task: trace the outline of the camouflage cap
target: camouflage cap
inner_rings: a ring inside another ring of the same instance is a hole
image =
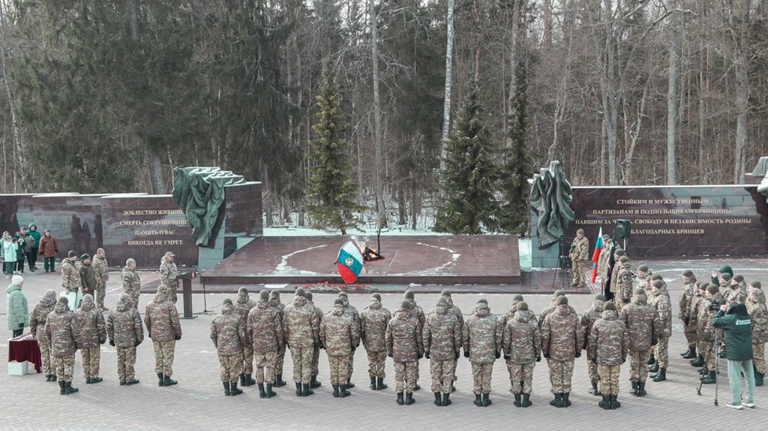
[[[649,269],[647,265],[641,265],[636,269],[639,271],[641,271],[645,273],[648,272]]]
[[[484,298],[480,298],[475,302],[479,304],[479,303],[483,303],[488,304],[488,301]]]
[[[161,284],[161,285],[158,286],[156,292],[159,293],[167,293],[168,288],[167,287],[167,286]]]
[[[222,305],[233,305],[233,301],[229,298],[225,298],[227,299],[224,299]]]
[[[699,284],[699,288],[702,290],[706,290],[710,283],[706,282],[700,282]]]
[[[410,301],[405,300],[401,302],[401,309],[410,311],[412,308]]]
[[[280,296],[280,294],[278,290],[271,290],[269,293],[270,298],[279,298]]]
[[[621,256],[620,261],[622,263],[626,263],[630,261],[628,257],[626,256]]]
[[[69,302],[67,297],[66,296],[62,296],[58,298],[58,303],[66,305],[68,305]]]
[[[441,291],[441,296],[444,296],[451,297],[451,293],[450,290],[446,289],[445,289]]]
[[[576,233],[577,233],[577,235],[579,234],[584,235],[585,233],[583,229],[578,229]]]
[[[687,269],[688,270],[683,271],[682,276],[688,277],[692,277],[693,276],[693,272],[691,270]]]
[[[339,305],[343,306],[344,305],[344,301],[342,299],[338,298],[337,297],[334,301],[334,307],[335,305]]]
[[[655,274],[650,278],[653,280],[663,280],[663,277],[659,274]]]
[[[307,291],[305,291],[305,297],[308,301],[312,301],[313,300],[313,296],[311,292]]]
[[[707,291],[711,294],[713,295],[718,293],[719,292],[719,288],[717,285],[713,284],[709,284],[707,287]]]
[[[604,300],[606,300],[604,295],[602,294],[597,294],[596,296],[595,294],[594,300],[606,301]]]
[[[740,283],[744,281],[744,277],[741,275],[735,275],[732,279]]]
[[[347,293],[342,291],[343,292],[339,292],[338,295],[339,298],[346,298],[348,297]]]
[[[517,304],[517,310],[519,311],[524,310],[528,310],[528,306],[526,302],[522,301]]]
[[[626,254],[624,250],[623,249],[619,249],[617,248],[614,253],[615,254],[619,256],[624,256]]]
[[[268,300],[270,295],[269,291],[265,290],[263,290],[259,292],[260,299],[264,300]]]
[[[603,308],[603,311],[616,311],[616,308],[613,302],[609,302],[605,304]]]
[[[645,290],[642,288],[635,288],[633,292],[634,295],[643,295],[645,294]]]
[[[567,297],[563,296],[562,296],[557,299],[557,305],[566,305],[568,304],[568,300]]]
[[[661,288],[663,285],[663,281],[661,280],[654,280],[654,282],[652,284],[653,287],[657,288]]]
[[[761,289],[761,282],[757,281],[753,281],[752,283],[751,281],[751,286],[755,288]]]
[[[381,302],[381,295],[379,293],[375,293],[370,296],[374,299],[376,299]]]
[[[561,296],[564,296],[565,294],[562,290],[558,290],[554,292],[554,297],[555,299]]]
[[[732,276],[728,273],[723,273],[719,276],[725,281],[730,281],[732,278]]]
[[[300,287],[295,290],[295,296],[300,297],[305,297],[305,290],[301,287]]]
[[[238,289],[238,294],[245,294],[247,295],[249,293],[247,288],[244,286],[243,286]]]
[[[525,300],[524,299],[523,295],[519,294],[516,294],[513,298],[513,300],[521,301]]]
[[[413,291],[409,290],[406,290],[404,294],[404,298],[409,299],[414,299],[414,295]]]

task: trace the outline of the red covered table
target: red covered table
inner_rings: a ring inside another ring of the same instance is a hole
[[[34,365],[37,373],[41,373],[41,353],[36,339],[30,334],[23,334],[9,340],[9,355],[8,362],[15,361],[20,362],[28,361]]]

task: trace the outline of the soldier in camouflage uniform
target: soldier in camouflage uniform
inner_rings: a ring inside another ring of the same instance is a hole
[[[589,240],[584,235],[583,229],[578,229],[577,234],[573,241],[569,255],[572,261],[573,281],[570,287],[585,287],[586,267],[586,263],[589,257]]]
[[[562,290],[558,290],[554,292],[553,298],[551,302],[548,306],[544,308],[539,316],[538,324],[541,328],[547,316],[551,313],[557,308],[557,304],[560,297],[565,295]]]
[[[395,312],[395,316],[390,321],[386,329],[385,342],[387,346],[388,356],[394,359],[397,400],[398,405],[410,405],[414,403],[413,394],[415,389],[417,360],[423,356],[423,346],[422,327],[417,318],[412,315],[412,305],[410,301],[405,300]]]
[[[385,341],[386,331],[387,325],[392,318],[390,311],[382,306],[381,301],[381,296],[375,292],[372,296],[369,306],[365,308],[361,314],[361,329],[360,333],[363,344],[366,350],[369,364],[369,368],[370,386],[372,390],[381,390],[388,387],[383,382],[385,375],[385,364],[387,353],[387,347]]]
[[[138,306],[140,294],[141,281],[138,273],[135,271],[136,263],[134,259],[130,258],[126,260],[126,264],[122,271],[121,276],[123,284],[124,293],[128,294],[131,300],[131,303],[134,308],[138,310]]]
[[[608,290],[603,292],[606,296],[606,300],[614,301],[615,286],[620,282],[618,276],[622,265],[620,261],[621,257],[626,256],[626,252],[622,249],[617,247],[614,251],[613,258],[613,265],[609,259],[609,264],[610,270]],[[631,264],[631,258],[630,261]]]
[[[619,261],[620,264],[617,279],[617,284],[611,286],[612,292],[614,292],[614,304],[618,313],[627,304],[629,304],[632,296],[633,286],[630,259],[626,256],[622,256]]]
[[[220,378],[224,388],[225,396],[234,396],[244,393],[238,386],[238,378],[242,376],[243,358],[243,346],[246,342],[245,320],[235,311],[232,300],[228,298],[223,301],[221,314],[215,317],[211,323],[210,336],[217,351],[220,364]]]
[[[280,387],[285,386],[286,382],[282,379],[285,355],[286,348],[288,343],[283,341],[279,350],[278,350],[275,362],[275,378],[274,387]],[[273,289],[269,294],[269,305],[274,308],[277,312],[282,322],[283,321],[285,305],[281,303],[279,291]]]
[[[416,317],[422,327],[423,328],[426,323],[426,316],[423,308],[418,305],[415,300],[413,291],[407,289],[404,295],[404,299],[411,302],[412,307],[411,312],[414,317]],[[418,361],[415,369],[416,373],[416,379],[415,390],[420,390],[421,386],[417,383],[420,377],[419,370]]]
[[[239,376],[240,384],[243,388],[257,383],[252,377],[253,371],[253,353],[252,346],[250,342],[241,343],[243,350],[242,354],[243,360],[243,365]],[[244,328],[246,327],[248,314],[252,308],[256,306],[256,302],[249,299],[249,293],[246,287],[240,287],[238,291],[238,295],[232,306],[237,314],[242,319]]]
[[[168,289],[168,298],[172,303],[176,304],[177,300],[177,291],[179,283],[177,267],[175,263],[175,254],[169,251],[165,253],[165,254],[161,260],[160,270],[161,284],[165,285]]]
[[[705,384],[711,384],[716,383],[716,360],[715,329],[712,322],[718,310],[710,310],[710,304],[712,300],[723,300],[723,297],[719,290],[719,285],[711,284],[707,286],[707,292],[704,299],[700,305],[698,320],[699,335],[703,341],[701,352],[704,356],[704,362],[705,366],[699,371],[702,376],[702,382]]]
[[[433,312],[426,318],[426,322],[422,332],[425,357],[430,360],[430,372],[432,380],[432,391],[435,397],[435,406],[446,406],[451,404],[450,395],[452,388],[455,367],[462,344],[462,327],[450,307],[446,296],[440,296]]]
[[[109,280],[108,263],[107,263],[105,250],[102,248],[98,248],[96,254],[93,259],[92,265],[96,281],[96,303],[98,308],[102,311],[106,311],[107,309],[104,305],[107,281]]]
[[[704,365],[703,350],[703,340],[698,331],[698,318],[701,307],[704,302],[704,293],[708,284],[707,282],[698,282],[694,284],[694,294],[690,306],[690,311],[688,317],[688,330],[694,332],[695,346],[697,351],[697,355],[693,360],[689,361],[691,365],[700,367]]]
[[[105,320],[101,311],[95,307],[93,296],[87,293],[83,298],[81,308],[76,311],[75,314],[80,331],[81,343],[80,345],[84,374],[87,384],[98,383],[104,380],[99,376],[100,362],[100,345],[105,343],[107,337],[105,324]]]
[[[91,265],[91,258],[89,254],[84,254],[80,257],[81,263],[78,269],[78,271],[80,278],[80,283],[83,295],[89,294],[94,295],[96,294],[97,285],[97,281],[94,270]]]
[[[60,395],[68,395],[79,391],[77,388],[72,387],[73,371],[75,360],[75,354],[80,344],[80,337],[79,328],[74,313],[69,310],[68,305],[68,299],[65,297],[60,297],[54,309],[47,317],[45,329],[46,338],[51,346],[51,353],[55,360],[57,377],[60,388]]]
[[[600,283],[601,291],[603,291],[607,282],[608,276],[608,265],[613,242],[610,236],[606,234],[607,235],[603,235],[603,247],[599,256],[597,268],[598,268],[598,274],[600,277]]]
[[[338,296],[344,302],[345,310],[345,316],[349,317],[356,325],[358,329],[358,332],[361,332],[361,322],[360,315],[355,307],[350,304],[348,298],[347,294],[344,292],[340,292]],[[355,384],[351,382],[351,377],[353,372],[354,356],[354,352],[350,354],[349,366],[349,370],[348,372],[349,380],[347,383],[347,389],[354,388]]]
[[[737,276],[728,280],[727,284],[727,288],[723,294],[725,298],[729,303],[730,305],[743,304],[745,303],[748,295],[746,288],[742,286],[740,282],[735,278],[740,277],[743,281],[743,277],[739,276]],[[728,274],[723,274],[722,278],[728,277]]]
[[[344,300],[337,298],[334,302],[334,307],[328,315],[324,316],[320,325],[319,337],[321,343],[324,347],[328,356],[331,383],[333,388],[333,396],[343,398],[351,394],[346,388],[349,367],[347,363],[360,343],[360,334],[354,321],[345,315]]]
[[[507,322],[503,329],[502,344],[505,359],[509,365],[511,383],[515,399],[514,403],[515,407],[528,407],[532,404],[530,397],[532,386],[533,371],[536,362],[541,362],[541,344],[540,329],[533,313],[529,311],[527,303],[521,301],[516,305],[517,311]]]
[[[683,324],[684,332],[687,342],[688,350],[680,354],[684,359],[691,359],[696,357],[696,330],[689,327],[690,316],[692,312],[691,306],[694,296],[696,282],[696,278],[691,270],[685,270],[682,274],[683,283],[684,283],[679,300],[679,308],[680,312],[679,317]]]
[[[278,352],[284,348],[284,334],[282,316],[278,309],[270,304],[269,292],[263,289],[260,293],[260,299],[256,306],[250,310],[247,319],[247,339],[250,343],[255,356],[256,368],[256,381],[258,385],[260,398],[271,398],[277,394],[271,390],[275,380],[275,370]],[[264,385],[266,381],[267,387],[265,392]]]
[[[56,365],[52,354],[50,342],[45,334],[45,329],[48,315],[53,311],[56,304],[56,292],[50,288],[35,307],[30,315],[30,329],[32,336],[37,339],[42,361],[42,369],[46,376],[46,381],[57,381],[55,371],[52,367]]]
[[[144,322],[147,328],[147,332],[153,343],[155,358],[155,371],[158,376],[158,386],[169,386],[177,384],[177,380],[172,380],[174,355],[176,342],[182,338],[182,331],[177,310],[174,304],[167,299],[167,287],[160,284],[152,301],[146,307]]]
[[[620,408],[621,404],[617,399],[619,391],[619,379],[621,366],[626,360],[630,342],[627,328],[624,322],[618,319],[614,305],[610,303],[605,305],[602,316],[594,325],[590,333],[588,344],[588,351],[598,365],[601,384],[602,401],[597,404],[605,410]]]
[[[589,338],[591,330],[597,320],[601,319],[604,305],[605,303],[605,297],[601,294],[595,295],[595,297],[591,306],[581,317],[581,324],[585,331],[585,345],[582,347],[587,350],[588,373],[592,387],[588,390],[591,395],[601,396],[598,386],[599,378],[597,365],[587,348],[586,342]]]
[[[648,368],[648,371],[657,373],[650,376],[654,382],[666,381],[666,372],[668,365],[668,352],[669,338],[672,332],[672,310],[670,298],[663,280],[654,280],[653,284],[652,295],[649,299],[649,303],[656,311],[660,320],[660,328],[657,335],[657,344],[652,347],[655,354],[656,362]]]
[[[642,289],[646,292],[646,296],[650,296],[652,288],[651,283],[652,282],[651,278],[653,275],[649,270],[648,265],[640,265],[637,269],[637,287]]]
[[[462,312],[460,308],[453,303],[450,290],[444,289],[441,293],[441,295],[446,297],[450,309],[459,322],[460,327],[463,327],[464,321],[464,317]],[[454,371],[453,382],[457,381],[457,377],[456,372],[457,372],[458,360],[454,367]],[[452,385],[452,391],[456,391],[455,385]]]
[[[631,304],[621,310],[620,319],[625,325],[630,336],[629,347],[631,374],[630,380],[632,385],[633,395],[642,397],[646,395],[645,387],[647,376],[647,370],[643,362],[652,346],[656,345],[661,327],[661,321],[654,307],[648,304],[645,292],[642,288],[636,288]]]
[[[323,343],[318,343],[313,350],[311,365],[311,375],[310,388],[313,389],[320,387],[322,383],[317,380],[319,372],[319,353]],[[311,292],[307,291],[305,293],[308,305],[313,306],[319,322],[321,322],[324,316],[324,314],[320,308],[313,302],[313,296]]]
[[[502,344],[502,333],[503,329],[499,324],[497,317],[491,313],[487,303],[483,298],[477,302],[473,315],[467,318],[462,329],[462,343],[464,350],[464,356],[470,360],[474,382],[475,405],[479,407],[486,407],[492,404],[490,397],[493,362],[501,356]]]
[[[768,342],[768,309],[766,306],[766,298],[759,281],[753,281],[750,286],[749,293],[746,303],[747,309],[752,321],[752,336],[753,358],[753,364],[755,372],[755,386],[763,386],[766,369],[765,348],[765,343]]]
[[[584,332],[576,314],[568,304],[568,299],[564,296],[558,299],[557,309],[546,317],[541,329],[542,345],[542,354],[548,361],[549,372],[555,398],[549,404],[556,407],[567,407],[571,405],[569,398],[575,358],[580,357],[584,342]]]
[[[311,379],[311,361],[314,347],[319,344],[319,322],[313,307],[307,304],[307,300],[304,296],[304,289],[298,287],[293,301],[285,307],[283,319],[286,342],[291,351],[291,356],[293,360],[293,379],[296,386],[296,395],[306,397],[314,393],[309,386]]]
[[[75,261],[77,260],[77,255],[75,251],[72,250],[68,252],[68,258],[63,259],[61,267],[62,275],[62,286],[68,294],[72,292],[78,293],[81,283],[80,275],[75,265]]]
[[[109,314],[107,318],[107,331],[111,346],[116,347],[118,375],[120,381],[120,385],[131,385],[139,383],[139,379],[135,379],[134,365],[136,361],[136,347],[143,342],[144,337],[143,328],[140,316],[137,310],[133,307],[131,297],[127,294],[122,294],[116,306]]]

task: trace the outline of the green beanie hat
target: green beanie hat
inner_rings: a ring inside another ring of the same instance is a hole
[[[562,290],[558,290],[554,292],[554,298],[552,299],[555,299],[561,296],[564,296],[565,294]]]
[[[624,250],[622,249],[616,249],[614,253],[619,256],[625,256],[626,254]]]
[[[279,298],[280,296],[280,295],[279,291],[275,290],[271,290],[270,293],[270,298]]]
[[[222,304],[225,305],[233,305],[233,301],[229,298],[225,298],[227,299],[224,299]]]
[[[751,286],[758,289],[761,289],[761,282],[757,281],[753,281],[752,283],[751,281]]]
[[[334,307],[335,305],[339,305],[343,306],[344,305],[344,301],[342,299],[338,298],[337,297],[334,301]]]
[[[557,305],[568,305],[568,301],[567,297],[563,296],[560,296],[557,301]]]
[[[716,294],[719,292],[719,288],[718,286],[714,284],[711,284],[707,286],[707,291],[711,294]]]
[[[647,265],[641,265],[637,268],[638,270],[639,271],[643,271],[641,272],[647,273],[649,269]]]
[[[737,275],[733,277],[733,280],[737,281],[735,282],[742,283],[744,281],[744,277],[741,275]]]
[[[583,229],[578,229],[576,233],[577,233],[577,235],[579,234],[584,235],[585,233]]]
[[[373,295],[372,293],[372,298],[374,298],[378,300],[379,301],[381,301],[381,295],[378,293],[374,293]]]
[[[300,297],[305,297],[305,290],[302,288],[300,287],[295,290],[295,296]]]
[[[602,294],[597,294],[594,298],[594,300],[604,301],[606,300],[604,295]]]
[[[684,272],[683,270],[682,276],[688,277],[692,277],[693,276],[693,272],[690,270],[685,270]]]
[[[450,290],[446,289],[445,289],[441,291],[441,296],[444,296],[451,297],[451,293]]]
[[[723,273],[719,276],[725,281],[730,281],[732,278],[732,276],[728,273]]]
[[[488,303],[486,299],[482,298],[479,298],[477,301],[477,303],[483,303],[487,304]]]
[[[661,280],[655,280],[652,285],[654,286],[652,287],[661,288],[663,285],[663,281]]]
[[[528,310],[528,306],[526,302],[522,301],[517,304],[517,309],[518,311],[523,310]]]
[[[307,291],[305,291],[305,297],[308,301],[312,301],[313,300],[313,296],[311,292]]]
[[[339,292],[338,297],[341,298],[346,298],[349,296],[344,292]]]
[[[519,294],[516,294],[513,298],[513,300],[522,301],[524,300],[523,295]]]
[[[401,308],[404,310],[410,311],[412,308],[410,301],[404,300],[401,304]]]
[[[644,289],[640,288],[635,288],[633,293],[635,294],[633,295],[644,295],[645,293]]]
[[[722,274],[723,273],[727,273],[733,276],[733,271],[729,265],[723,265],[718,272]]]
[[[259,295],[261,300],[268,300],[270,295],[269,291],[265,290],[261,290]]]
[[[659,274],[655,274],[650,278],[653,280],[662,280],[663,282],[663,277]]]
[[[609,302],[605,304],[603,308],[603,311],[616,311],[616,308],[613,302]]]
[[[630,262],[629,258],[626,256],[621,256],[620,261],[622,263],[626,263]]]
[[[447,307],[448,306],[447,297],[441,295],[438,299],[436,305],[437,306],[443,307]]]
[[[406,290],[404,296],[406,299],[410,299],[412,300],[414,299],[414,295],[413,291],[409,290]]]

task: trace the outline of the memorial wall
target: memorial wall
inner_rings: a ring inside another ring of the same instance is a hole
[[[755,186],[729,186],[658,186],[636,187],[574,187],[572,207],[575,213],[575,221],[569,226],[565,240],[570,244],[578,229],[584,229],[593,249],[600,228],[615,239],[616,220],[625,219],[631,222],[631,236],[626,240],[629,256],[646,257],[764,256],[768,253],[768,205],[765,197],[757,192]]]

